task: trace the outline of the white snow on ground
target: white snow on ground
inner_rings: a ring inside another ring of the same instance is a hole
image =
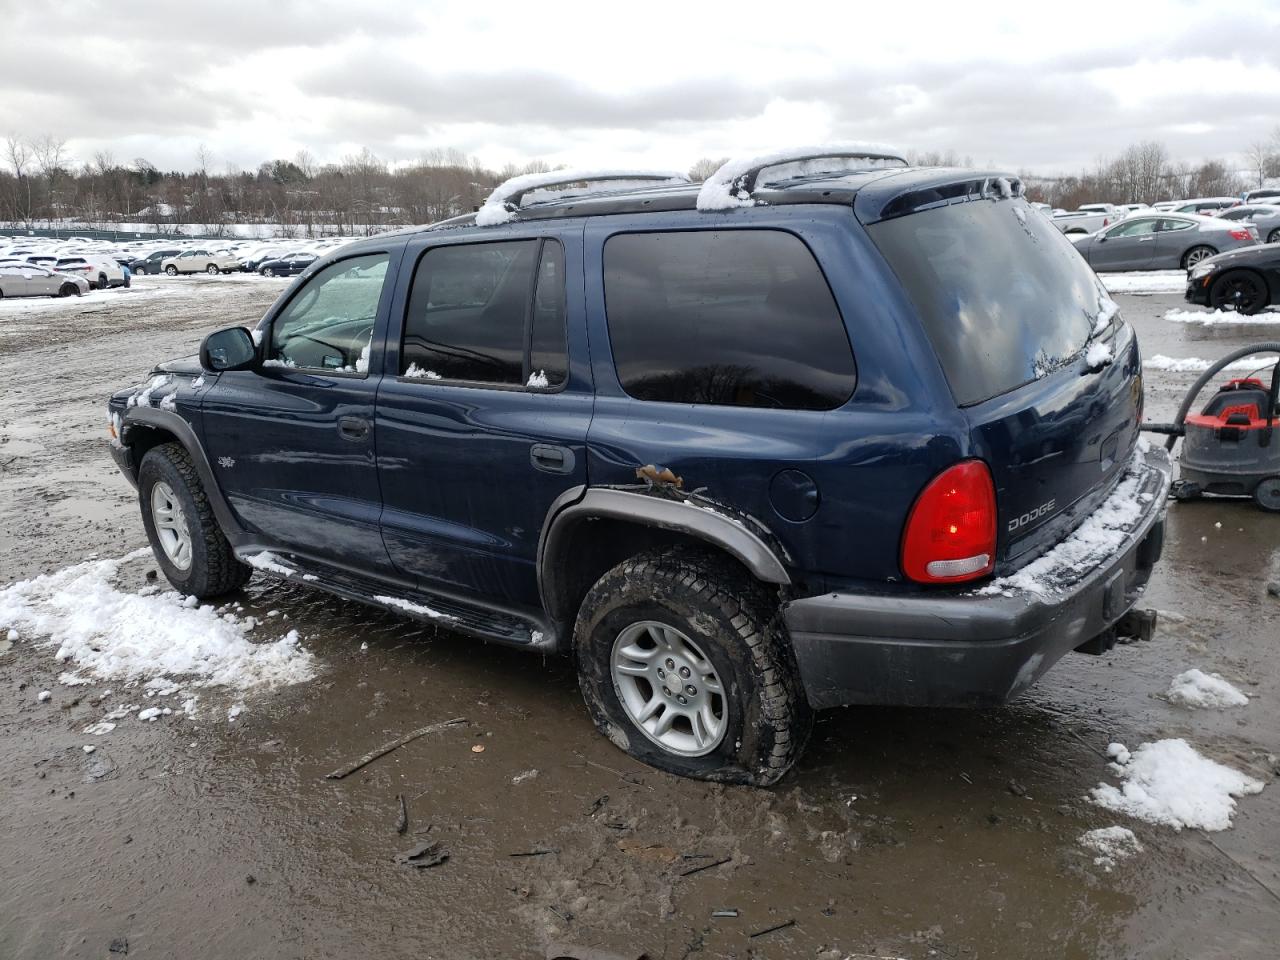
[[[1098,275],[1107,290],[1112,294],[1119,293],[1133,294],[1138,293],[1152,294],[1184,291],[1187,283],[1186,272],[1179,271],[1138,271],[1123,273],[1104,273]]]
[[[140,300],[168,296],[174,292],[170,289],[157,286],[118,288],[101,291],[95,290],[78,297],[57,298],[37,297],[7,297],[0,301],[0,322],[22,315],[66,312],[77,313],[106,310],[116,307],[126,307]]]
[[[433,618],[457,619],[449,615],[439,612],[429,607],[399,598],[388,596],[376,596],[372,599],[378,602],[412,613]]]
[[[197,684],[244,689],[259,686],[272,687],[306,681],[315,675],[314,657],[300,646],[296,630],[272,641],[254,643],[247,637],[252,624],[171,591],[142,595],[119,588],[114,582],[122,566],[152,555],[146,548],[116,559],[90,561],[0,588],[0,626],[16,627],[40,646],[56,647],[56,657],[97,678],[145,679],[180,676],[197,678]]]
[[[1143,744],[1123,764],[1118,756],[1112,767],[1125,782],[1119,787],[1103,783],[1090,791],[1089,799],[1099,806],[1154,823],[1168,825],[1179,831],[1185,827],[1216,831],[1229,829],[1236,806],[1236,798],[1261,792],[1262,782],[1202,756],[1183,739],[1166,739]]]
[[[1109,873],[1117,862],[1144,851],[1132,830],[1121,826],[1112,826],[1088,831],[1079,838],[1080,844],[1099,855],[1094,858],[1094,864],[1102,867]]]
[[[762,169],[758,181],[762,184],[800,176],[837,173],[847,170],[850,165],[840,163],[838,159],[802,159],[820,154],[833,154],[850,159],[871,154],[882,154],[899,157],[902,153],[890,145],[868,142],[835,142],[809,146],[800,146],[776,152],[729,160],[704,181],[697,198],[696,208],[703,211],[715,211],[754,205],[755,201],[746,191],[734,190],[734,181],[753,169]],[[885,164],[867,159],[865,166],[869,168]]]
[[[1176,309],[1167,310],[1163,318],[1170,322],[1194,324],[1205,326],[1236,325],[1280,325],[1280,313],[1272,309],[1265,310],[1261,313],[1250,316],[1242,315],[1234,311],[1217,310],[1216,311]]]
[[[1081,573],[1091,569],[1114,552],[1124,542],[1128,528],[1141,516],[1151,497],[1138,494],[1144,476],[1140,452],[1110,496],[1069,536],[1046,554],[1009,576],[995,580],[976,592],[982,595],[1011,594],[1018,590],[1044,597],[1051,596],[1061,584],[1071,582]]]
[[[1178,675],[1173,679],[1167,692],[1168,699],[1172,702],[1191,707],[1219,709],[1246,705],[1250,702],[1248,696],[1217,674],[1207,674],[1198,669],[1192,668]]]
[[[1177,373],[1202,372],[1208,369],[1214,361],[1198,358],[1174,358],[1159,353],[1143,361],[1143,368]],[[1222,370],[1229,371],[1252,370],[1267,365],[1269,361],[1265,358],[1248,358],[1230,363]]]

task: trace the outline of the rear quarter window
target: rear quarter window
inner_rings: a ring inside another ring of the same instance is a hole
[[[844,324],[827,282],[808,247],[796,236],[775,229],[622,234],[611,237],[604,247],[604,268],[607,320],[614,362],[623,389],[638,400],[810,410],[832,410],[850,399],[856,382],[855,360]]]

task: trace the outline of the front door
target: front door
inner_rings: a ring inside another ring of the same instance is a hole
[[[325,266],[297,288],[269,320],[260,349],[262,362],[258,369],[222,373],[202,398],[204,442],[221,489],[246,526],[280,548],[353,569],[387,570],[388,563],[378,527],[380,504],[373,424],[377,379],[370,371],[371,352],[379,345],[397,254],[374,252],[346,258]]]
[[[377,454],[383,498],[383,536],[392,561],[400,572],[418,578],[426,589],[453,595],[478,595],[518,607],[537,608],[536,554],[542,523],[553,501],[568,489],[586,483],[585,440],[593,405],[583,314],[581,226],[558,225],[553,236],[508,234],[496,242],[456,243],[435,235],[408,247],[392,313],[404,321],[401,329],[393,322],[377,407]]]

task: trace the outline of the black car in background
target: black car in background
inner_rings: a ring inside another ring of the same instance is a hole
[[[1192,303],[1217,309],[1232,309],[1242,314],[1253,315],[1271,305],[1280,305],[1280,244],[1268,243],[1243,248],[1204,259],[1189,271],[1185,299]]]
[[[178,247],[153,250],[144,257],[136,258],[127,264],[129,268],[134,274],[145,275],[159,275],[162,271],[162,264],[165,259],[179,255],[182,251]]]
[[[309,266],[317,260],[317,254],[298,252],[285,255],[278,259],[264,261],[259,264],[258,272],[265,276],[291,276],[302,273]]]

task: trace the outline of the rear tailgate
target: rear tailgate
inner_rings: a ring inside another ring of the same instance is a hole
[[[1005,573],[1056,543],[1110,492],[1135,448],[1143,398],[1137,341],[1096,277],[1069,240],[1000,181],[963,181],[896,198],[875,211],[878,220],[868,224],[868,233],[894,269],[920,317],[956,401],[970,421],[972,454],[989,464],[996,489],[998,517],[997,574]]]

